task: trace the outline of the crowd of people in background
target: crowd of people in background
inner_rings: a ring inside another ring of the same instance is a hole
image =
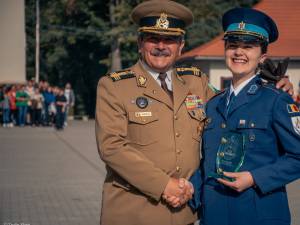
[[[27,84],[7,85],[0,86],[0,116],[2,113],[2,125],[4,128],[8,128],[16,126],[22,127],[27,126],[54,126],[57,130],[61,130],[67,126],[67,121],[70,110],[72,110],[75,103],[75,95],[70,83],[66,83],[65,87],[63,88],[56,86],[51,86],[47,81],[43,81],[36,83],[32,80],[30,80],[25,83]]]

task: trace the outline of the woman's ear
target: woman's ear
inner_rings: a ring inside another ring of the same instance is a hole
[[[262,54],[260,57],[260,58],[259,62],[262,63],[263,63],[268,56],[267,54]]]

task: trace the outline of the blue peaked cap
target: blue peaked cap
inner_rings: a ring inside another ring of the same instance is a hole
[[[272,18],[260,11],[250,8],[235,8],[226,12],[223,16],[222,21],[223,29],[225,33],[224,35],[224,39],[227,39],[233,36],[238,36],[244,38],[254,38],[260,40],[266,41],[268,43],[275,42],[278,38],[278,30],[276,25]]]

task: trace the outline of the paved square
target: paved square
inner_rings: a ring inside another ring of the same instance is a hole
[[[99,158],[97,151],[94,130],[94,121],[85,122],[79,121],[73,121],[64,131],[58,132],[51,128],[37,127],[33,128],[29,127],[21,128],[17,127],[9,129],[0,128],[0,225],[99,225],[100,210],[101,190],[105,174],[105,169],[103,164]],[[293,225],[300,225],[300,180],[289,185],[289,200],[291,208]]]

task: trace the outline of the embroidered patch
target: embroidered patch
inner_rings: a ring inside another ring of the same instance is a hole
[[[255,94],[258,88],[258,86],[256,85],[251,85],[248,91],[249,94]]]
[[[200,98],[201,97],[196,95],[190,94],[186,97],[185,102],[186,106],[188,110],[201,109],[205,108],[204,107],[203,100]]]
[[[295,116],[297,117],[291,117],[291,122],[292,120],[293,127],[296,133],[300,136],[300,116]]]
[[[294,113],[299,112],[299,107],[298,109],[297,105],[293,104],[288,104],[287,107],[288,112],[290,113]]]
[[[147,107],[148,105],[148,99],[144,97],[140,96],[142,97],[138,97],[136,100],[136,104],[139,108],[143,109]]]

